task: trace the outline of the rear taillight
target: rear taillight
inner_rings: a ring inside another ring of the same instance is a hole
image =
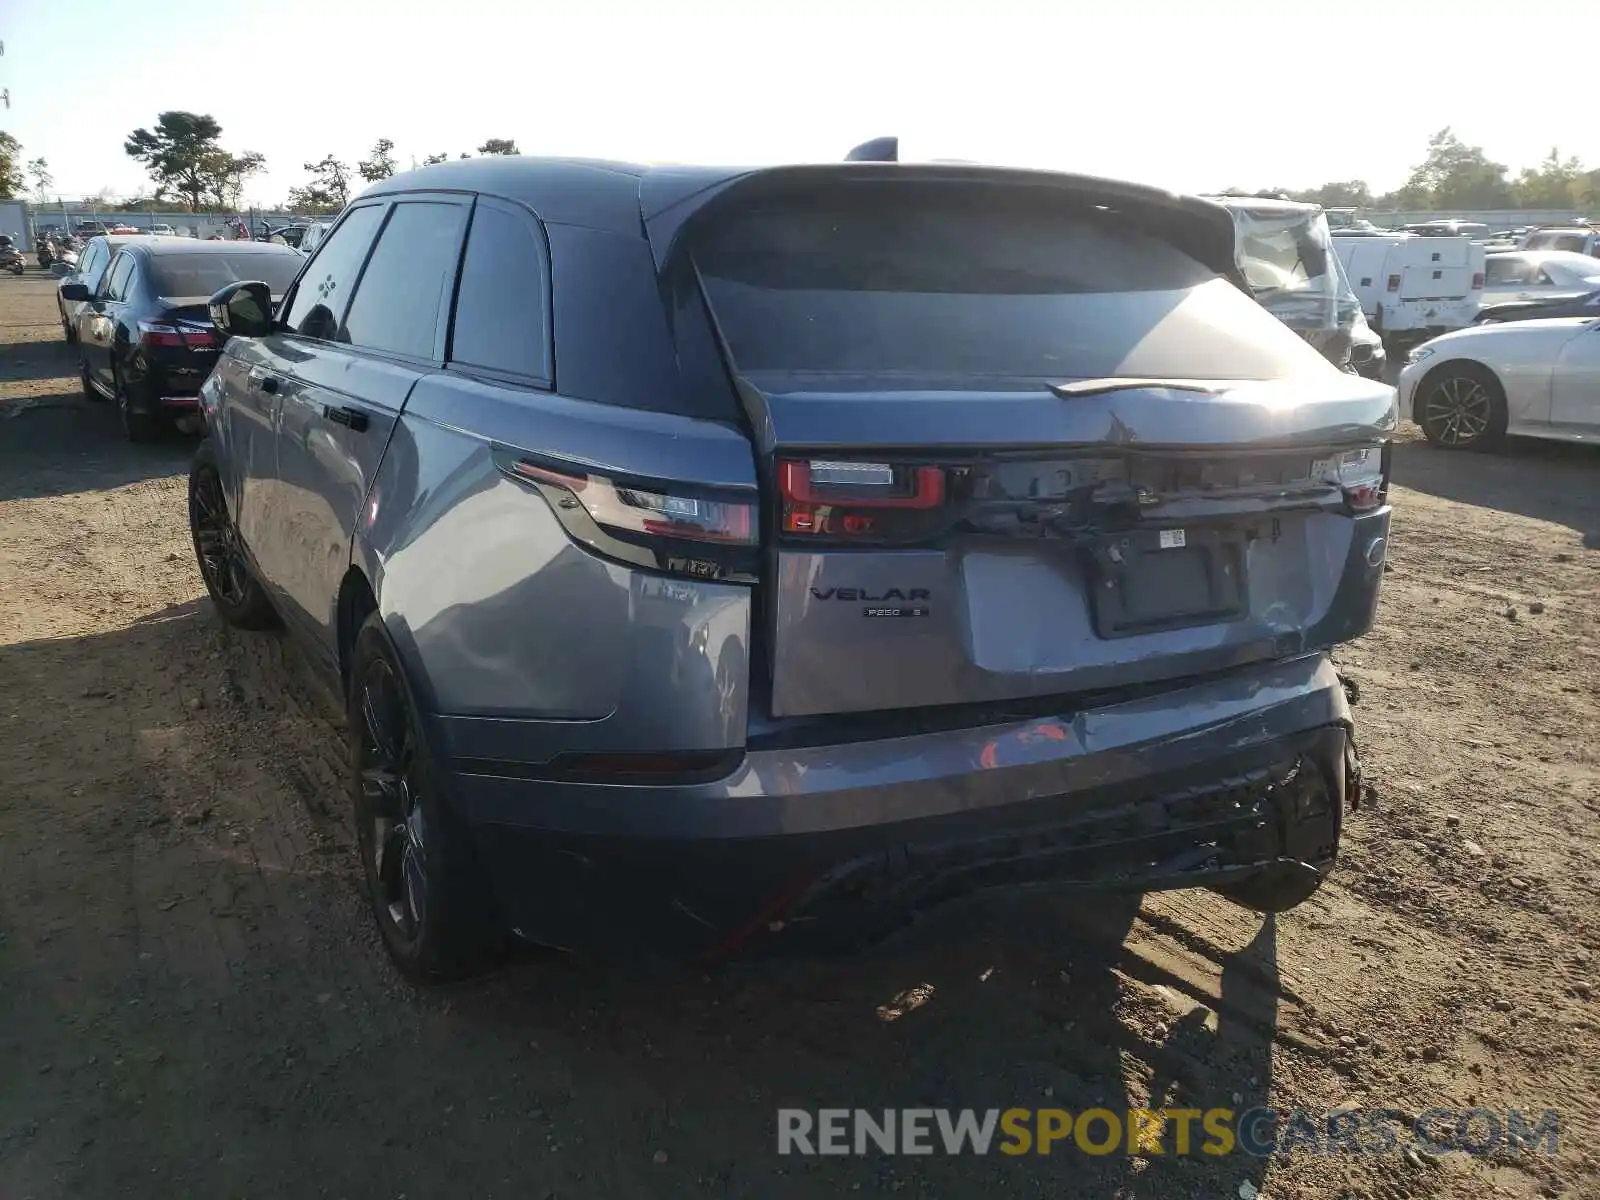
[[[781,528],[784,533],[809,536],[874,538],[906,532],[904,527],[945,506],[947,483],[946,470],[940,466],[822,460],[781,460],[778,465],[778,484],[782,503]]]
[[[1480,272],[1472,275],[1471,290],[1480,291],[1485,287],[1485,274]]]
[[[210,330],[187,325],[140,321],[138,325],[141,344],[147,347],[183,348],[191,349],[214,348],[216,344],[214,333]]]
[[[1348,506],[1355,513],[1370,511],[1382,505],[1387,495],[1389,468],[1389,455],[1387,446],[1371,446],[1343,452],[1319,463],[1321,476],[1327,482],[1339,487]]]
[[[1400,289],[1401,279],[1401,275],[1397,274],[1390,274],[1387,278],[1387,292],[1396,292]]]
[[[713,489],[677,483],[602,476],[584,468],[537,459],[506,447],[495,449],[495,461],[504,474],[541,491],[570,535],[602,554],[634,564],[699,578],[748,580],[754,577],[759,565],[754,558],[759,542],[756,493]]]

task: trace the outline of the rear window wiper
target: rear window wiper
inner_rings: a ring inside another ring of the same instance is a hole
[[[1125,390],[1156,389],[1187,391],[1214,395],[1229,391],[1235,384],[1231,381],[1209,381],[1127,377],[1111,377],[1106,378],[1047,384],[1050,391],[1064,399],[1085,397]]]

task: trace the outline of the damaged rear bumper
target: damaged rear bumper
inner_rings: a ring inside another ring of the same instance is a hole
[[[458,771],[451,784],[510,925],[532,940],[563,946],[624,945],[712,956],[764,946],[833,942],[839,930],[862,930],[882,919],[991,889],[1154,889],[1225,884],[1278,862],[1325,875],[1336,855],[1342,813],[1358,787],[1346,696],[1331,663],[1321,654],[1236,671],[1118,704],[1052,717],[907,737],[751,753],[729,778],[709,783],[649,787],[539,782]]]

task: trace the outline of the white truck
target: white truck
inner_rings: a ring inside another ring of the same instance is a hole
[[[1463,236],[1430,237],[1397,233],[1368,236],[1341,236],[1331,240],[1368,322],[1392,351],[1474,323],[1483,298],[1486,254],[1483,246]]]

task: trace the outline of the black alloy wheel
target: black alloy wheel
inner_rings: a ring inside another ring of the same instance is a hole
[[[264,629],[277,624],[276,614],[264,591],[251,572],[244,546],[227,506],[211,443],[207,441],[200,446],[190,473],[189,512],[192,539],[201,576],[215,607],[226,622],[240,629]]]

